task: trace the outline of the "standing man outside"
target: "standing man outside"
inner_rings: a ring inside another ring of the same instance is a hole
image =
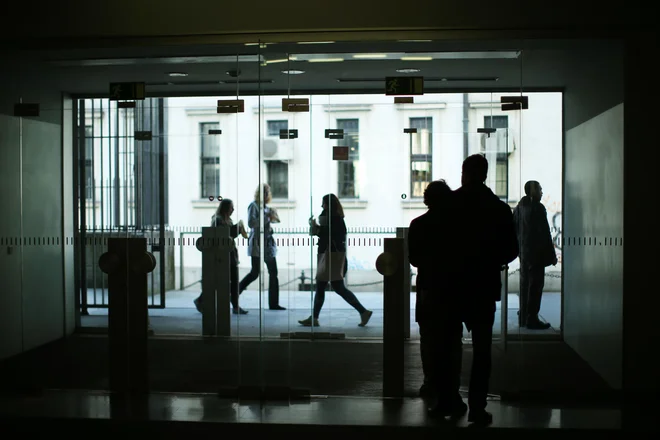
[[[547,210],[541,202],[543,192],[539,181],[530,180],[524,185],[525,195],[520,201],[514,211],[514,221],[520,248],[520,291],[519,326],[534,330],[544,330],[550,328],[550,324],[540,320],[539,315],[545,276],[545,268],[558,262],[547,218]]]

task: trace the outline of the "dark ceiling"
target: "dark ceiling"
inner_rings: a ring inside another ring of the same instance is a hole
[[[485,90],[494,91],[560,89],[566,85],[566,76],[570,71],[564,55],[578,45],[603,50],[609,42],[553,40],[492,41],[395,41],[354,43],[338,42],[306,44],[292,43],[208,46],[139,47],[49,52],[12,53],[7,56],[22,60],[26,70],[47,73],[60,90],[75,94],[108,94],[109,82],[138,81],[147,83],[147,94],[154,96],[175,96],[208,95],[224,96],[258,94],[379,93],[384,91],[385,76],[424,76],[426,92]],[[340,62],[309,62],[314,57],[333,60],[344,59]],[[403,68],[420,70],[415,73],[403,74],[396,71]],[[294,75],[284,74],[282,70],[301,70],[303,74]],[[169,73],[185,73],[184,77],[172,77]]]

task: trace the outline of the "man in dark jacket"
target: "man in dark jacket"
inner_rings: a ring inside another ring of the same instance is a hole
[[[486,425],[492,423],[492,415],[486,411],[491,364],[492,327],[493,327],[497,301],[501,300],[501,270],[518,256],[518,246],[511,209],[507,204],[503,202],[484,184],[488,170],[488,163],[485,157],[479,154],[470,156],[464,161],[462,169],[462,187],[456,190],[456,230],[460,245],[457,249],[459,279],[457,283],[457,293],[460,297],[464,322],[472,335],[473,359],[470,379],[468,404],[470,409],[468,420],[480,425]]]
[[[424,193],[424,202],[428,207],[428,211],[411,222],[408,236],[409,262],[418,269],[416,284],[417,293],[415,317],[420,329],[420,345],[424,382],[420,394],[425,397],[436,397],[436,402],[428,409],[432,415],[445,416],[461,416],[467,411],[467,407],[463,402],[459,392],[462,354],[462,337],[463,327],[453,285],[455,281],[454,228],[452,224],[455,212],[452,201],[454,196],[448,185],[442,180],[430,182]]]
[[[545,274],[545,267],[557,264],[557,258],[547,218],[547,212],[541,201],[543,192],[540,183],[536,181],[528,181],[524,188],[526,194],[520,201],[514,211],[514,220],[520,248],[520,293],[519,326],[534,330],[540,330],[549,328],[550,324],[539,319],[538,315],[540,310]]]

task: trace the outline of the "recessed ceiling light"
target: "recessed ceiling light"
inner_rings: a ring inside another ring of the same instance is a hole
[[[401,69],[396,69],[396,72],[401,73],[416,73],[421,71],[421,69],[415,68],[399,68]]]
[[[296,75],[305,73],[305,71],[301,70],[282,70],[282,73],[292,75]]]
[[[315,58],[313,59],[309,59],[308,62],[313,63],[318,63],[337,62],[342,62],[345,60],[342,58]]]
[[[429,61],[433,60],[433,57],[417,56],[405,56],[400,58],[403,61]]]
[[[171,77],[187,77],[188,75],[187,73],[181,72],[171,72],[167,74]]]
[[[353,58],[358,59],[382,59],[387,58],[388,54],[368,53],[366,54],[357,54],[353,55]]]

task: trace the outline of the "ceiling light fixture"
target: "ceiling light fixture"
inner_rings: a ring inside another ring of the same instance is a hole
[[[332,62],[342,62],[345,60],[342,58],[318,58],[314,59],[309,59],[308,62],[313,63]]]
[[[416,73],[421,71],[421,69],[415,68],[399,68],[401,69],[396,69],[396,72],[401,73]]]
[[[282,59],[278,59],[268,60],[264,63],[267,64],[273,64],[277,63],[288,62],[289,60],[288,58],[284,58]]]
[[[356,54],[352,56],[354,57],[352,58],[359,59],[380,59],[387,58],[388,54]]]
[[[412,56],[411,56],[405,56],[400,58],[403,61],[429,61],[433,60],[433,57]]]
[[[296,75],[305,73],[305,71],[301,70],[282,70],[282,73],[292,75]]]
[[[187,73],[183,72],[171,72],[167,74],[171,77],[187,77],[188,75]]]

